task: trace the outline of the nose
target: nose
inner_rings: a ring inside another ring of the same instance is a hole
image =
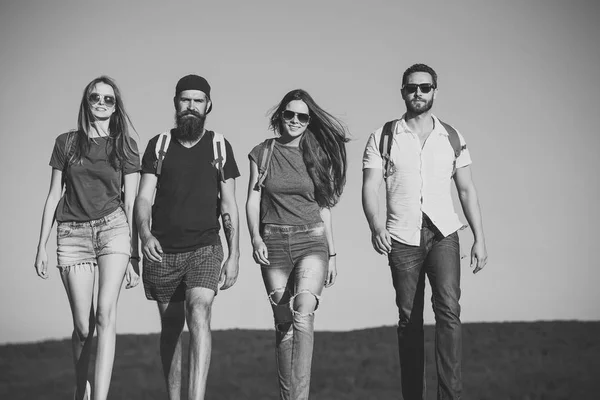
[[[195,100],[191,99],[190,100],[188,103],[187,109],[189,110],[193,110],[195,108],[194,101]]]
[[[99,96],[99,99],[98,104],[103,105],[105,105],[105,100],[104,96]]]

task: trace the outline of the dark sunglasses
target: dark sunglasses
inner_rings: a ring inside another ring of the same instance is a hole
[[[407,84],[402,87],[402,89],[406,92],[410,94],[417,92],[417,88],[418,90],[419,88],[422,93],[428,93],[432,90],[435,89],[435,86],[431,84],[427,83],[422,83],[424,84]]]
[[[111,107],[115,106],[116,102],[116,100],[114,96],[108,95],[103,95],[96,93],[91,93],[88,98],[89,103],[93,105],[97,104],[98,103],[103,99],[104,104],[109,107]]]
[[[302,113],[297,113],[289,110],[285,110],[284,112],[283,110],[282,116],[284,120],[289,121],[296,117],[301,124],[306,124],[310,121],[310,117],[308,114]]]

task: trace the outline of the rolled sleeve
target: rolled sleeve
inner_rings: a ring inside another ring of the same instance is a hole
[[[460,140],[461,145],[463,148],[459,156],[456,160],[456,168],[461,168],[469,165],[472,164],[472,161],[469,150],[466,144],[466,142],[464,138],[460,133],[461,132],[457,132]]]
[[[381,155],[379,151],[379,146],[377,138],[381,136],[381,129],[378,129],[377,131],[371,134],[367,142],[363,156],[363,170],[368,168],[379,169],[383,169],[383,161]]]

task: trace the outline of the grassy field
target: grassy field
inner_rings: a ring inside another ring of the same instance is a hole
[[[463,336],[464,358],[464,399],[591,399],[600,399],[600,322],[562,322],[464,324]],[[310,400],[376,400],[399,399],[399,370],[396,339],[394,326],[347,332],[317,332]],[[213,352],[206,399],[213,400],[277,400],[277,390],[272,331],[231,330],[213,332]],[[20,400],[47,399],[72,399],[73,370],[69,340],[0,346],[0,399]],[[167,399],[158,353],[158,334],[146,335],[122,335],[118,337],[116,359],[110,395],[111,399]],[[428,399],[435,399],[435,368],[433,362],[433,327],[426,326],[426,335]]]

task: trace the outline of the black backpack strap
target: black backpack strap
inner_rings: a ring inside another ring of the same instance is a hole
[[[461,144],[460,138],[457,131],[450,125],[438,119],[439,121],[446,130],[448,134],[448,139],[453,149],[455,157],[454,159],[452,177],[456,171],[456,161],[460,155],[462,151],[467,147],[462,145]]]
[[[259,156],[258,175],[258,179],[253,189],[256,191],[260,191],[264,184],[270,164],[273,152],[274,145],[276,139],[272,138],[267,140],[262,144]]]
[[[73,145],[74,140],[77,133],[76,131],[69,131],[66,138],[65,142],[64,153],[64,162],[63,169],[61,175],[61,188],[66,186],[66,177],[67,169],[70,163],[70,159],[72,155]]]
[[[385,123],[382,129],[381,134],[379,146],[379,150],[383,161],[383,174],[385,180],[392,173],[390,173],[393,166],[393,162],[391,160],[391,151],[393,143],[394,128],[397,120],[393,120]]]
[[[156,172],[157,177],[160,177],[162,169],[163,161],[166,154],[165,148],[167,140],[167,136],[166,135],[162,135],[158,138],[161,140],[160,149],[158,153]]]

